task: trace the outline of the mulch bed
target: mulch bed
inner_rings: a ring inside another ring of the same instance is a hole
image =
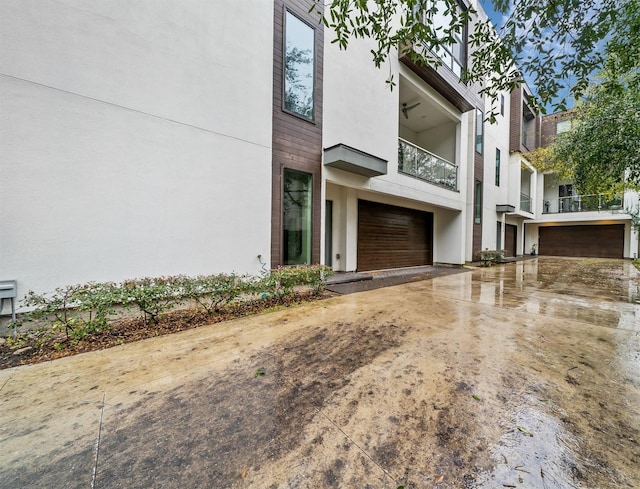
[[[304,293],[280,299],[273,297],[265,299],[235,303],[212,315],[196,310],[178,310],[167,313],[160,317],[157,323],[145,322],[140,318],[127,318],[114,321],[110,329],[95,333],[83,340],[74,341],[63,333],[59,333],[43,342],[42,337],[35,333],[25,333],[28,341],[12,346],[9,341],[0,342],[0,370],[21,365],[34,364],[87,352],[99,350],[123,344],[186,330],[250,315],[259,314],[276,308],[289,307],[306,302],[321,300],[336,294],[326,291],[321,294]]]

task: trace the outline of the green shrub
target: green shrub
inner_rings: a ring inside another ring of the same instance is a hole
[[[281,299],[294,295],[294,287],[299,286],[306,286],[311,287],[317,294],[324,289],[326,277],[332,273],[329,267],[322,265],[312,265],[308,266],[297,266],[279,267],[271,271],[262,281],[265,291]]]
[[[482,266],[491,266],[492,264],[503,263],[504,259],[505,250],[484,250],[476,253],[473,261],[479,261]]]
[[[182,297],[186,299],[190,299],[194,301],[209,315],[220,311],[221,308],[236,299],[245,292],[247,288],[243,277],[233,274],[218,274],[216,275],[202,275],[195,277],[183,277],[181,281]]]
[[[66,336],[76,340],[81,339],[92,333],[109,327],[109,316],[114,314],[113,306],[119,299],[115,283],[90,283],[82,285],[74,285],[56,289],[53,293],[45,294],[37,294],[30,290],[22,301],[23,305],[34,310],[21,315],[20,324],[31,322],[43,322],[48,323],[51,330],[64,332]]]
[[[181,277],[163,277],[151,278],[147,277],[143,278],[124,281],[120,284],[118,293],[121,303],[125,308],[129,308],[134,305],[137,306],[145,322],[149,321],[156,323],[160,314],[169,311],[177,305],[181,303],[182,297],[181,284],[185,280]]]

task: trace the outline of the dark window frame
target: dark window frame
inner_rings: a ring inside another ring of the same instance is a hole
[[[484,114],[482,110],[476,108],[476,118],[475,141],[475,149],[476,153],[482,155],[484,147]]]
[[[501,162],[501,152],[499,148],[496,148],[495,172],[495,185],[499,187],[500,185]]]
[[[469,41],[469,22],[465,22],[461,33],[453,34],[460,36],[461,50],[461,55],[459,60],[453,53],[453,51],[450,45],[441,45],[434,49],[433,47],[429,47],[432,53],[439,58],[443,65],[455,75],[463,82],[466,83],[465,78],[465,74],[468,64],[469,51],[468,47]],[[438,49],[444,49],[446,53],[453,61],[451,67],[437,52]],[[456,0],[456,4],[462,13],[468,10],[468,6],[464,4],[461,0]],[[460,67],[460,73],[458,74],[453,68],[453,62]],[[445,0],[431,0],[432,4],[432,8],[436,8],[436,2]],[[424,11],[423,13],[423,20],[424,18]]]
[[[482,181],[476,179],[475,184],[474,207],[474,224],[482,224],[482,196],[483,190],[482,185]]]
[[[285,6],[283,10],[282,63],[282,111],[301,120],[305,121],[312,124],[316,124],[316,107],[317,71],[316,29],[312,24],[308,22],[295,12]],[[313,77],[312,94],[312,117],[310,118],[286,108],[286,82],[287,44],[287,14],[289,14],[312,30],[313,34],[313,53],[312,68],[311,72]]]
[[[281,262],[283,266],[294,266],[302,264],[312,264],[313,260],[314,212],[314,189],[315,179],[313,173],[289,167],[282,167],[282,178],[281,193],[282,201],[281,218],[282,220],[280,234],[282,239],[281,252]],[[288,256],[285,244],[289,241],[285,238],[285,194],[286,176],[287,172],[291,172],[309,177],[309,182],[308,189],[310,194],[308,199],[309,209],[308,221],[309,227],[308,234],[308,262],[300,263],[288,263]]]

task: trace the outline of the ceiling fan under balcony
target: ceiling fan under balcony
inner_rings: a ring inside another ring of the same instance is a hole
[[[403,103],[401,111],[406,119],[410,118],[409,117],[409,111],[413,110],[415,108],[420,105],[420,102],[418,102],[414,104],[407,107],[407,103]]]

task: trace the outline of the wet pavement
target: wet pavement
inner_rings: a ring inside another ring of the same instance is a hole
[[[41,364],[0,371],[0,488],[71,488],[391,488],[640,488],[640,276],[628,260],[541,258],[338,297],[324,301]]]

